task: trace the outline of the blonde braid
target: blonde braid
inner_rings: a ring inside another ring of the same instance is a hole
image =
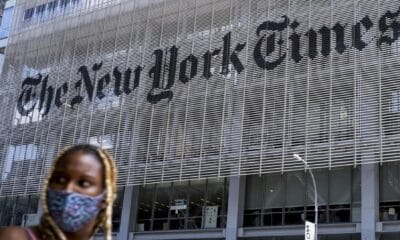
[[[112,232],[112,217],[113,203],[116,197],[116,169],[115,164],[113,160],[109,154],[105,151],[99,148],[98,147],[96,151],[99,156],[101,161],[104,168],[104,172],[105,178],[104,182],[105,186],[105,200],[106,208],[101,210],[97,218],[92,234],[93,236],[104,224],[105,228],[105,240],[111,240]],[[41,235],[41,239],[48,240],[66,240],[66,236],[53,220],[49,213],[47,205],[47,190],[50,179],[54,171],[55,167],[58,162],[71,148],[63,150],[55,160],[52,165],[52,167],[44,183],[43,188],[41,194],[41,198],[43,209],[43,215],[39,227],[39,231]]]
[[[65,154],[68,150],[67,148],[61,152],[53,162],[52,166],[44,182],[42,191],[41,192],[41,202],[43,210],[43,215],[39,226],[39,230],[42,236],[41,237],[46,240],[66,240],[66,237],[62,231],[54,221],[52,217],[50,216],[47,204],[47,191],[50,179],[58,162]]]
[[[112,230],[112,217],[113,203],[116,197],[116,168],[114,162],[109,154],[103,150],[99,149],[98,153],[103,161],[104,166],[105,170],[105,178],[106,196],[105,200],[107,206],[104,212],[103,210],[100,218],[99,216],[99,220],[96,224],[95,231],[97,231],[100,226],[103,225],[105,226],[105,240],[111,240]]]

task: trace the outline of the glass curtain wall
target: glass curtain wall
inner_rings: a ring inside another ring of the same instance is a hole
[[[323,236],[319,235],[318,239],[321,240],[360,240],[361,238],[359,234],[352,234],[354,235],[347,234],[343,234],[339,235],[327,235]],[[304,236],[294,236],[290,237],[277,237],[257,238],[244,238],[241,240],[255,240],[253,239],[262,240],[304,240]],[[391,240],[393,239],[389,239],[387,240]]]
[[[209,180],[189,181],[149,185],[142,186],[139,195],[139,207],[136,231],[149,231],[172,230],[194,229],[223,228],[226,226],[227,200],[228,196],[228,184],[227,179],[213,180],[215,179],[207,179]]]
[[[26,214],[36,214],[37,212],[39,197],[38,195],[31,195],[29,196],[22,196],[4,197],[0,198],[0,227],[7,226],[13,226],[11,225],[19,226],[24,225],[24,221],[26,221]]]
[[[305,220],[314,221],[314,190],[311,178],[308,171],[296,171],[283,174],[269,174],[261,176],[251,176],[247,177],[246,185],[246,197],[244,223],[244,227],[263,226],[280,225],[303,224]],[[313,170],[317,185],[319,213],[318,218],[319,223],[360,222],[360,199],[361,192],[360,181],[360,168],[346,167],[344,168],[336,168],[331,170],[323,169],[317,169]]]
[[[380,213],[379,211],[381,221],[393,221],[400,220],[399,216],[400,208],[400,163],[396,162],[386,163],[381,166],[380,171]]]

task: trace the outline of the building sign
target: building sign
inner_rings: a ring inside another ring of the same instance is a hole
[[[76,70],[76,81],[71,84],[67,82],[60,83],[57,87],[48,83],[53,76],[40,74],[23,79],[20,95],[17,100],[17,110],[23,117],[28,115],[38,106],[43,116],[47,115],[53,106],[59,108],[67,102],[73,109],[85,100],[91,102],[96,98],[101,100],[106,96],[104,92],[106,88],[112,87],[114,96],[129,95],[134,94],[134,90],[138,88],[145,73],[152,79],[152,87],[147,94],[147,101],[152,104],[156,104],[164,99],[170,101],[174,98],[174,93],[172,89],[175,84],[186,84],[196,76],[200,76],[204,79],[211,79],[214,73],[210,69],[215,56],[222,55],[220,70],[217,74],[228,75],[232,70],[240,74],[246,69],[241,57],[247,52],[252,53],[252,59],[260,71],[273,70],[286,61],[300,62],[303,58],[315,59],[319,54],[327,58],[333,50],[342,55],[351,48],[361,51],[369,45],[375,45],[379,50],[384,43],[390,45],[400,38],[400,9],[394,12],[388,11],[380,17],[378,22],[373,23],[368,14],[354,24],[337,22],[330,27],[324,26],[318,29],[311,28],[304,32],[298,32],[298,28],[302,23],[283,15],[280,21],[264,21],[249,33],[249,39],[255,39],[254,47],[250,48],[248,42],[241,42],[233,43],[232,38],[232,32],[227,32],[220,40],[220,46],[216,46],[200,55],[189,54],[180,51],[179,46],[175,45],[162,49],[157,49],[150,53],[154,59],[153,66],[136,65],[123,69],[119,66],[115,66],[112,70],[101,76],[95,77],[103,65],[101,61],[90,66],[83,65]],[[374,25],[377,25],[379,35],[372,39],[364,39],[366,35]],[[345,45],[346,34],[351,34],[352,46]],[[308,43],[308,49],[304,50],[300,43],[305,39]],[[72,98],[66,99],[68,91],[74,93]],[[289,37],[282,37],[285,32],[289,32]],[[36,100],[35,104],[31,104],[32,100]],[[289,45],[291,50],[286,50]],[[39,89],[37,93],[35,89]]]
[[[205,208],[203,222],[203,227],[206,228],[215,228],[217,227],[218,211],[218,206],[207,206],[203,208]]]
[[[372,162],[396,161],[398,147],[386,134],[399,134],[400,84],[400,4],[395,1],[304,1],[177,0],[165,1],[138,1],[107,1],[106,5],[81,14],[69,14],[45,23],[33,21],[17,23],[11,35],[7,48],[1,82],[0,105],[2,110],[0,132],[0,171],[9,172],[0,184],[0,195],[28,194],[31,189],[38,189],[54,156],[62,149],[73,144],[95,142],[108,150],[116,160],[119,174],[118,184],[122,186],[169,182],[304,170],[304,166],[292,157],[293,152],[303,151],[311,167],[330,168],[351,165],[355,167],[363,162],[364,150],[374,151]],[[17,157],[6,155],[9,147],[29,144],[38,146],[37,154],[31,159],[6,165],[7,161]],[[188,212],[189,204],[172,205],[170,214]],[[16,16],[23,16],[24,10],[35,6],[22,3],[16,5]]]
[[[306,221],[305,224],[305,240],[316,240],[316,224],[312,223],[313,222]]]

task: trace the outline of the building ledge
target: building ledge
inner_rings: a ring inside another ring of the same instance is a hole
[[[397,232],[397,234],[400,230],[400,221],[386,221],[382,222],[377,222],[376,225],[376,232],[383,233],[388,233]]]
[[[200,230],[175,230],[163,231],[141,232],[134,232],[130,234],[130,239],[146,240],[150,240],[187,239],[216,239],[225,238],[225,229],[202,229]],[[238,231],[238,237],[242,238],[249,237],[265,237],[288,236],[304,236],[304,225],[287,225],[285,226],[261,227],[239,228]],[[318,226],[318,234],[327,235],[338,234],[353,234],[360,233],[360,223],[336,223],[334,224],[322,224]],[[393,228],[400,226],[400,220]]]
[[[216,239],[225,238],[225,229],[202,229],[200,230],[175,230],[163,231],[141,232],[135,232],[131,233],[129,239],[142,240],[161,240],[161,239],[165,240],[172,239],[176,240],[183,239]]]
[[[286,236],[304,236],[304,225],[294,225],[290,226],[286,225],[286,226],[261,227],[244,228],[240,228],[238,235],[240,237],[265,237]],[[360,223],[336,223],[334,224],[322,224],[318,226],[318,234],[328,235],[335,234],[351,234],[360,233]]]

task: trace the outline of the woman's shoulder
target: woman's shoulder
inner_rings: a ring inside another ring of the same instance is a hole
[[[15,226],[13,227],[0,228],[0,240],[29,240],[29,239],[25,228]]]

